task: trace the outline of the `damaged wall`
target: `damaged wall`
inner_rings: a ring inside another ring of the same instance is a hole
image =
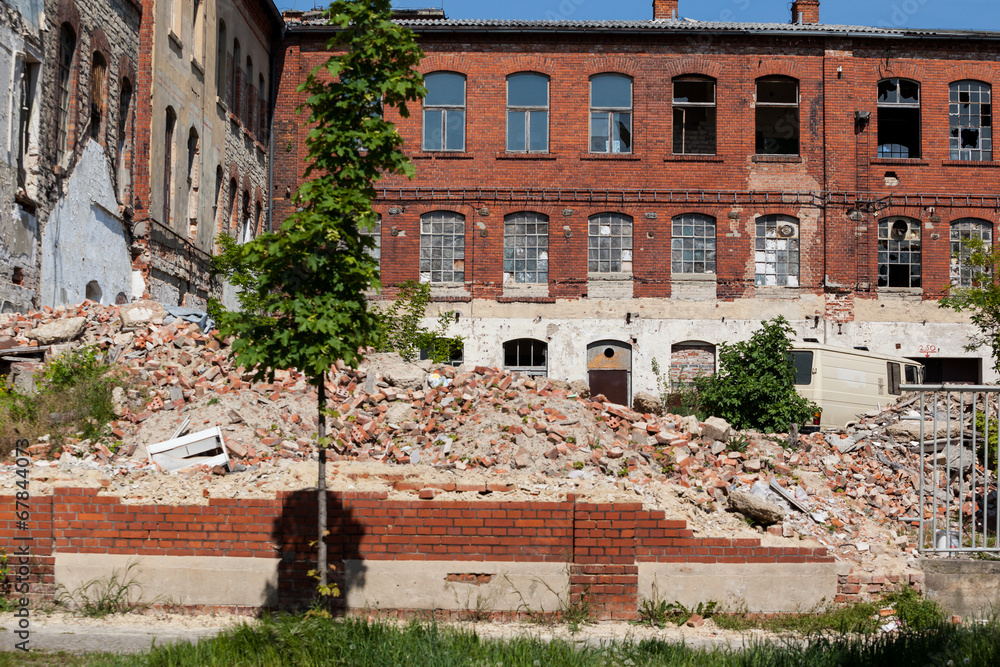
[[[89,141],[66,186],[66,195],[60,199],[52,213],[42,235],[42,269],[40,299],[42,305],[53,306],[78,303],[87,298],[105,305],[143,296],[132,291],[133,274],[124,220],[118,214],[118,203],[110,176],[108,159],[102,146],[94,141]]]

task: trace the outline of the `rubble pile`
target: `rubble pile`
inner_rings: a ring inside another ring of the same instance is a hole
[[[586,388],[552,379],[529,377],[490,367],[431,367],[429,361],[411,365],[395,355],[370,354],[357,370],[337,364],[327,383],[331,489],[388,490],[392,496],[428,498],[519,497],[556,498],[570,492],[603,500],[628,499],[683,515],[698,534],[766,532],[765,539],[811,539],[829,547],[839,560],[858,564],[857,581],[907,581],[916,558],[920,471],[930,475],[932,462],[913,450],[912,424],[898,420],[911,409],[907,403],[861,420],[856,427],[842,432],[801,435],[792,443],[784,434],[736,433],[723,419],[644,413],[586,395]],[[204,502],[207,497],[256,497],[315,485],[317,391],[296,371],[278,371],[272,383],[257,383],[230,358],[227,342],[187,321],[167,321],[162,307],[152,302],[104,307],[87,302],[79,306],[25,315],[0,315],[0,347],[50,345],[50,356],[71,345],[96,345],[133,380],[119,398],[121,418],[110,425],[110,438],[102,442],[66,440],[58,452],[43,441],[30,447],[37,459],[32,479],[43,485],[98,485],[130,502]],[[179,429],[196,430],[219,426],[232,459],[231,470],[191,468],[167,475],[148,462],[145,447],[177,436]],[[0,473],[0,493],[14,481]]]

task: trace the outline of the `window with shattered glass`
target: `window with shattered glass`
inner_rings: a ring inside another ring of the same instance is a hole
[[[912,219],[899,217],[890,217],[879,222],[878,231],[878,287],[888,287],[921,288],[922,257],[920,221]]]
[[[799,224],[797,218],[781,215],[760,216],[756,222],[755,247],[755,285],[761,286],[798,287],[800,265]]]
[[[920,84],[915,81],[897,78],[881,80],[878,85],[878,157],[906,159],[921,157],[920,97]]]
[[[374,243],[374,247],[366,248],[366,252],[375,260],[380,271],[381,269],[380,256],[381,242],[381,216],[377,216],[374,226],[370,228],[359,228],[360,235],[370,237]]]
[[[421,216],[420,257],[419,279],[423,283],[464,283],[465,218],[457,213],[444,211],[429,213]]]
[[[977,81],[959,81],[951,84],[949,89],[950,147],[950,159],[972,161],[992,161],[992,124],[991,85]]]
[[[716,223],[714,218],[700,214],[684,214],[674,218],[672,222],[671,259],[671,269],[673,274],[714,274],[716,270]]]
[[[544,284],[548,282],[548,218],[542,214],[524,212],[511,214],[505,217],[504,238],[504,282],[510,282],[526,284]]]
[[[588,249],[588,272],[613,274],[622,273],[630,274],[632,270],[633,232],[633,222],[631,217],[617,213],[603,213],[590,217],[589,222]]]
[[[966,265],[966,261],[977,245],[988,251],[992,245],[992,224],[984,220],[966,218],[952,222],[950,232],[950,247],[951,253],[950,276],[952,284],[961,287],[971,287],[982,279],[983,274]]]
[[[799,82],[791,77],[764,77],[757,81],[756,94],[755,127],[755,149],[757,154],[765,155],[799,155]]]

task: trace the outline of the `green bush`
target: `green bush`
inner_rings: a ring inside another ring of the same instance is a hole
[[[901,591],[885,595],[883,599],[884,603],[893,607],[897,616],[905,628],[917,632],[924,632],[938,627],[947,620],[947,615],[936,601],[926,599],[922,595],[912,588],[906,588]]]
[[[767,322],[746,341],[733,344],[721,343],[718,351],[719,371],[714,375],[696,380],[701,408],[707,415],[723,417],[736,429],[754,429],[767,432],[786,432],[792,423],[807,423],[818,408],[796,392],[794,385],[794,369],[789,352],[792,346],[789,336],[793,330],[785,319],[781,316]]]

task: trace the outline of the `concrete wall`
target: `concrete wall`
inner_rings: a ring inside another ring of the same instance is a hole
[[[994,619],[1000,611],[1000,562],[959,559],[923,559],[922,564],[925,576],[927,597],[940,603],[948,612],[970,619]]]
[[[117,295],[124,294],[126,298],[142,296],[133,292],[133,274],[128,242],[123,220],[117,215],[118,205],[110,176],[108,160],[102,146],[95,141],[89,141],[66,187],[66,194],[57,204],[42,235],[42,273],[40,299],[42,305],[54,306],[78,303],[87,297],[88,284],[97,286],[99,297],[94,299],[105,305],[115,303]]]

